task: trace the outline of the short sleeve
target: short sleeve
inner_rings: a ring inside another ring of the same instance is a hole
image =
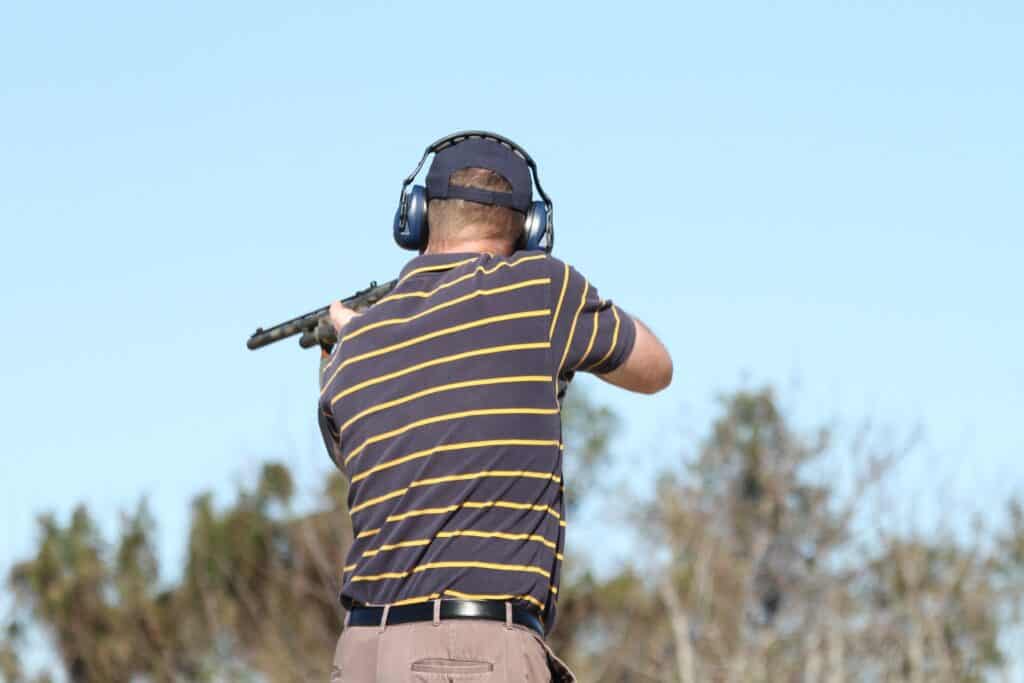
[[[633,348],[636,332],[634,320],[610,300],[602,299],[596,288],[581,274],[569,265],[559,263],[561,270],[552,280],[553,311],[550,332],[553,355],[557,363],[556,372],[559,380],[568,381],[576,371],[604,374],[618,368],[628,357]]]

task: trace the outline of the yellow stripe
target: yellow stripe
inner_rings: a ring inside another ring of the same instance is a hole
[[[550,342],[533,342],[527,343],[514,344],[483,348],[434,359],[421,363],[353,385],[340,392],[331,399],[332,406],[340,399],[364,388],[390,380],[426,368],[477,356],[489,355],[511,351],[550,348]]]
[[[415,540],[405,541],[392,544],[385,544],[375,549],[365,551],[362,555],[362,557],[373,557],[381,552],[385,552],[399,548],[423,546],[428,545],[432,539],[417,539]]]
[[[355,506],[350,509],[350,514],[353,514],[366,508],[389,499],[402,495],[408,491],[408,488],[402,488],[368,500]]]
[[[556,595],[557,595],[558,591],[558,587],[553,585],[550,588],[551,592]]]
[[[491,268],[486,268],[483,266],[478,266],[472,271],[451,281],[445,283],[432,290],[426,291],[417,291],[395,294],[391,294],[377,301],[377,305],[390,301],[416,297],[423,298],[428,298],[436,293],[473,277],[477,274],[491,274],[504,267],[512,268],[522,263],[547,258],[545,254],[524,257],[512,262],[502,262]]]
[[[564,561],[564,555],[561,553],[556,553],[556,559],[560,561]]]
[[[565,526],[564,521],[560,519],[560,514],[548,506],[497,500],[495,501],[468,501],[458,504],[440,507],[418,509],[388,516],[385,521],[390,523],[404,520],[411,517],[448,513],[461,508],[480,509],[491,507],[497,507],[513,509],[530,509],[538,511],[544,511],[559,519],[561,526]]]
[[[440,593],[432,593],[428,595],[404,599],[391,603],[391,606],[399,606],[424,602],[440,598]]]
[[[524,599],[538,606],[541,611],[545,610],[545,605],[531,595],[523,594],[525,595],[518,596],[522,599]]]
[[[372,581],[395,578],[404,578],[410,574],[407,572],[388,572],[383,574],[355,576],[350,577],[350,581],[356,582],[363,581]]]
[[[403,578],[413,574],[436,569],[461,568],[474,568],[489,569],[501,571],[520,571],[540,574],[546,578],[550,578],[550,572],[540,567],[529,565],[506,564],[477,561],[440,561],[419,565],[408,571],[400,572],[388,572],[372,575],[359,575],[349,578],[353,582]]]
[[[606,354],[597,362],[589,366],[588,370],[598,366],[607,360],[615,349],[620,326],[620,319],[618,315],[616,307],[613,305],[611,309],[615,320],[615,325],[613,329],[613,335],[610,346]]]
[[[409,486],[410,488],[454,481],[459,481],[490,477],[520,477],[542,479],[549,479],[557,483],[561,483],[561,478],[557,475],[545,472],[518,470],[493,470],[464,474],[442,476],[414,481]]]
[[[542,612],[545,606],[538,600],[532,596],[527,594],[520,595],[502,594],[476,594],[466,593],[447,588],[444,593],[458,598],[474,600],[503,600],[522,599],[537,605]]]
[[[517,597],[524,599],[538,606],[542,612],[545,608],[544,604],[532,596],[525,594]]]
[[[355,483],[377,472],[388,469],[412,460],[430,456],[437,453],[462,450],[480,447],[501,446],[559,446],[559,441],[547,440],[521,439],[498,439],[490,440],[444,444],[412,453],[377,465],[352,477],[350,482]]]
[[[380,553],[407,547],[420,547],[428,545],[436,538],[452,538],[460,536],[465,536],[481,538],[496,538],[504,540],[525,540],[539,542],[552,550],[556,550],[556,543],[538,534],[496,532],[467,529],[443,532],[438,532],[433,538],[417,539],[382,545],[377,548],[367,550],[362,553],[362,557],[373,557]],[[357,565],[353,564],[347,570]]]
[[[558,301],[549,331],[549,341],[553,338],[554,329],[555,329],[566,291],[569,277],[569,267],[567,262],[565,265],[563,283]]]
[[[436,538],[451,538],[461,536],[467,536],[481,538],[496,538],[504,540],[525,540],[539,542],[551,549],[556,549],[556,543],[540,535],[535,534],[496,532],[488,532],[472,530],[458,530],[446,532],[438,532]]]
[[[348,572],[354,570],[357,566],[358,563],[352,563],[354,564],[347,565],[343,568],[343,572],[347,573]]]
[[[567,524],[565,520],[560,520],[560,526],[563,527],[567,527]]]
[[[565,346],[559,366],[559,375],[563,367],[565,360],[570,349],[574,339],[574,335],[578,321],[579,316],[586,301],[586,298],[589,291],[589,281],[585,281],[585,285],[583,291],[580,302],[576,310],[570,330],[567,342]]]
[[[410,517],[422,516],[436,514],[441,514],[457,510],[461,506],[457,505],[452,505],[448,506],[431,508],[424,508],[410,511],[403,513],[388,516],[385,521],[392,522],[401,521]]]
[[[521,503],[508,501],[499,501],[475,502],[469,501],[463,505],[468,508],[477,509],[491,507],[496,507],[522,510],[545,511],[553,516],[557,519],[561,519],[558,511],[549,506],[538,504]]]
[[[518,571],[536,573],[541,575],[546,578],[550,578],[550,572],[540,567],[529,565],[524,565],[506,564],[477,561],[440,561],[420,565],[412,569],[410,573],[414,574],[435,569],[458,568],[473,568],[490,569],[502,571]]]
[[[557,483],[561,481],[560,477],[551,473],[528,471],[497,470],[458,475],[450,475],[419,480],[410,483],[408,487],[403,487],[364,502],[352,508],[350,514],[360,511],[368,507],[395,497],[403,495],[411,488],[455,481],[459,481],[490,477],[520,477],[542,479],[549,479]]]
[[[480,257],[474,257],[448,264],[439,264],[417,268],[410,271],[402,277],[399,283],[403,282],[414,275],[425,272],[430,272],[455,268],[477,260]]]
[[[375,405],[360,412],[343,423],[339,430],[339,436],[354,422],[368,415],[433,394],[457,389],[508,383],[532,382],[545,383],[551,381],[551,377],[540,375],[527,375],[525,376],[517,376],[497,377],[451,383],[418,391],[396,399]]]
[[[380,532],[380,528],[376,528],[360,532],[356,537],[356,539],[360,539],[370,537],[375,535]]]
[[[410,322],[430,314],[482,296],[489,296],[543,284],[550,284],[550,278],[537,278],[490,289],[480,289],[431,307],[413,315],[402,318],[392,318],[370,323],[351,332],[343,337],[340,341],[344,342],[359,336],[371,330],[382,327]]]
[[[574,367],[574,369],[578,368],[586,359],[589,355],[593,347],[597,335],[599,323],[599,311],[595,309],[593,316],[593,324],[592,333],[587,347],[579,360]]]
[[[470,417],[500,415],[552,415],[558,412],[557,408],[550,409],[528,408],[502,408],[500,409],[478,409],[444,414],[419,420],[393,430],[369,437],[361,444],[352,450],[344,460],[346,465],[368,446],[402,434],[416,428],[442,422]]]
[[[454,326],[433,332],[386,347],[348,358],[339,365],[328,380],[324,383],[320,393],[322,395],[344,367],[356,362],[408,347],[427,340],[469,329],[497,322],[535,317],[542,317],[550,314],[549,309],[539,309],[509,314],[489,317]]]
[[[347,358],[338,367],[335,374],[345,367],[359,361],[378,356],[442,336],[490,324],[504,321],[546,316],[550,314],[550,309],[536,309],[525,311],[488,317],[442,329],[409,339],[399,343]]]
[[[589,281],[585,280],[585,284],[579,305],[576,310],[572,323],[569,334],[558,369],[556,373],[556,378],[554,385],[555,394],[557,399],[559,384],[558,378],[560,377],[567,355],[572,345],[579,316],[585,303],[587,294],[589,290]]]

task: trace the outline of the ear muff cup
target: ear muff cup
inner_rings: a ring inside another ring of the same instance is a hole
[[[525,218],[523,235],[519,245],[519,249],[530,251],[541,250],[550,251],[550,248],[544,245],[549,226],[549,214],[546,204],[541,201],[534,201]]]
[[[399,207],[395,215],[393,227],[394,240],[401,248],[418,251],[424,248],[428,240],[427,205],[426,188],[415,184],[405,196],[405,201]],[[403,220],[403,209],[405,214]]]

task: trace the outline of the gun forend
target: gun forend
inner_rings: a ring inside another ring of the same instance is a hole
[[[304,349],[314,346],[321,342],[334,342],[328,338],[320,321],[328,316],[329,307],[326,306],[273,326],[267,329],[259,328],[248,338],[246,345],[252,351],[297,334],[302,334],[300,344]],[[362,310],[369,307],[388,294],[397,283],[397,279],[383,284],[371,282],[370,286],[342,300],[343,304],[355,310]]]

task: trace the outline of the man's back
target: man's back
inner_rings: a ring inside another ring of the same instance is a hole
[[[351,482],[349,502],[356,539],[345,566],[342,592],[347,600],[365,604],[405,604],[446,597],[510,600],[540,608],[549,629],[553,624],[565,532],[559,394],[574,370],[611,371],[629,355],[635,332],[632,320],[596,294],[583,277],[560,261],[537,252],[517,252],[508,257],[452,253],[423,255],[409,262],[395,291],[341,331],[341,341],[324,371],[320,403],[321,425],[329,446]]]

